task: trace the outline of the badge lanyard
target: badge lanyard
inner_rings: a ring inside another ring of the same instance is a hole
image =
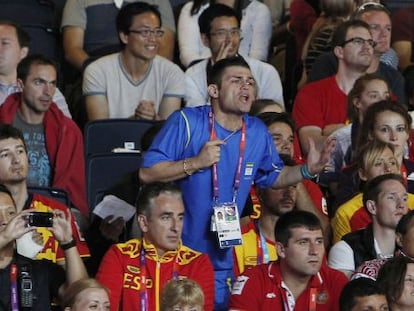
[[[317,293],[317,288],[312,288],[310,289],[309,306],[309,311],[316,311],[316,307]]]
[[[144,241],[142,239],[142,245],[140,253],[140,284],[141,282],[140,291],[141,311],[147,311],[149,310],[148,301],[148,293],[146,287],[146,281],[147,277],[146,268],[146,262],[144,244],[143,246]],[[172,279],[177,280],[179,275],[178,270],[178,251],[174,259],[173,268]]]
[[[17,311],[19,310],[18,305],[18,298],[17,279],[17,265],[15,264],[11,264],[10,272],[11,290],[11,301],[12,311]]]
[[[243,118],[242,121],[242,127],[241,138],[239,148],[239,156],[236,174],[233,189],[233,202],[236,202],[237,193],[239,188],[242,166],[244,157],[246,137],[246,128],[245,123]],[[212,167],[213,183],[213,190],[214,202],[218,204],[219,195],[218,176],[218,172],[217,163],[214,163]],[[214,115],[212,111],[209,111],[210,140],[214,140],[217,138],[215,129],[214,124]]]
[[[403,177],[406,184],[407,184],[407,169],[405,163],[404,165],[404,160],[401,164],[401,169],[400,167],[401,174]]]
[[[258,235],[257,236],[257,265],[267,263],[270,261],[270,258],[266,241],[264,236],[260,230],[259,226],[258,221],[255,221],[256,230]]]

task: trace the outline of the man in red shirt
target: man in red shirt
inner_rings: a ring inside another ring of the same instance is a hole
[[[214,280],[213,267],[208,256],[182,245],[181,237],[184,215],[184,205],[181,192],[176,184],[157,182],[145,186],[141,191],[137,201],[137,220],[143,235],[143,239],[132,239],[126,242],[113,245],[107,252],[102,261],[96,278],[109,289],[110,294],[111,310],[126,310],[130,311],[151,310],[160,311],[160,295],[165,284],[172,279],[190,278],[200,284],[205,296],[204,310],[213,311],[214,295]]]
[[[347,116],[347,94],[352,88],[355,82],[360,76],[364,74],[369,67],[373,58],[374,46],[375,45],[368,24],[359,20],[351,20],[340,25],[336,30],[333,37],[332,44],[334,47],[333,51],[338,60],[338,69],[336,75],[314,82],[310,83],[302,87],[296,96],[293,108],[293,117],[297,126],[300,141],[303,153],[306,155],[309,150],[309,137],[313,138],[317,146],[322,146],[324,141],[333,131],[345,124]]]
[[[259,310],[290,311],[299,310],[322,311],[332,311],[339,310],[339,297],[342,289],[348,281],[344,274],[330,268],[323,262],[325,253],[323,233],[320,222],[314,214],[304,211],[293,211],[285,214],[280,217],[275,228],[276,244],[279,260],[247,270],[245,274],[239,276],[233,288],[230,303],[230,310],[249,311]]]

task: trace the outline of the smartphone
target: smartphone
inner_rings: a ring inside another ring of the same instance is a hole
[[[53,225],[53,213],[47,212],[31,212],[25,216],[26,222],[26,226],[29,227],[52,227]]]

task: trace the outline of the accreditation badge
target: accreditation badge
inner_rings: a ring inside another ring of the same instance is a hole
[[[214,206],[214,215],[215,225],[217,232],[219,247],[222,248],[226,248],[242,244],[242,238],[239,218],[237,206],[235,202],[229,202]]]

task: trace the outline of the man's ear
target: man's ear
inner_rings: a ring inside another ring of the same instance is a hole
[[[17,79],[17,86],[21,89],[25,88],[24,87],[24,84],[22,80],[21,79]]]
[[[21,60],[27,56],[29,51],[29,48],[27,47],[23,47],[22,49],[21,47],[20,54],[20,60]]]
[[[210,48],[210,44],[208,36],[205,34],[201,33],[200,36],[201,34],[201,39],[203,44],[208,48]]]
[[[339,46],[335,46],[333,50],[333,51],[335,55],[338,59],[342,59],[343,57],[343,47]]]
[[[276,246],[277,254],[279,258],[285,258],[286,254],[285,253],[285,246],[280,242],[276,242]]]
[[[377,214],[377,210],[376,203],[372,200],[367,200],[366,202],[366,206],[367,210],[371,215],[375,215]]]
[[[211,98],[218,98],[219,94],[218,87],[216,84],[212,84],[208,85],[208,93]]]
[[[119,32],[119,37],[122,43],[126,45],[128,42],[128,35],[122,32]]]
[[[148,221],[146,216],[142,214],[138,214],[137,217],[137,221],[140,228],[143,233],[146,232],[148,232],[149,228],[149,226]]]

